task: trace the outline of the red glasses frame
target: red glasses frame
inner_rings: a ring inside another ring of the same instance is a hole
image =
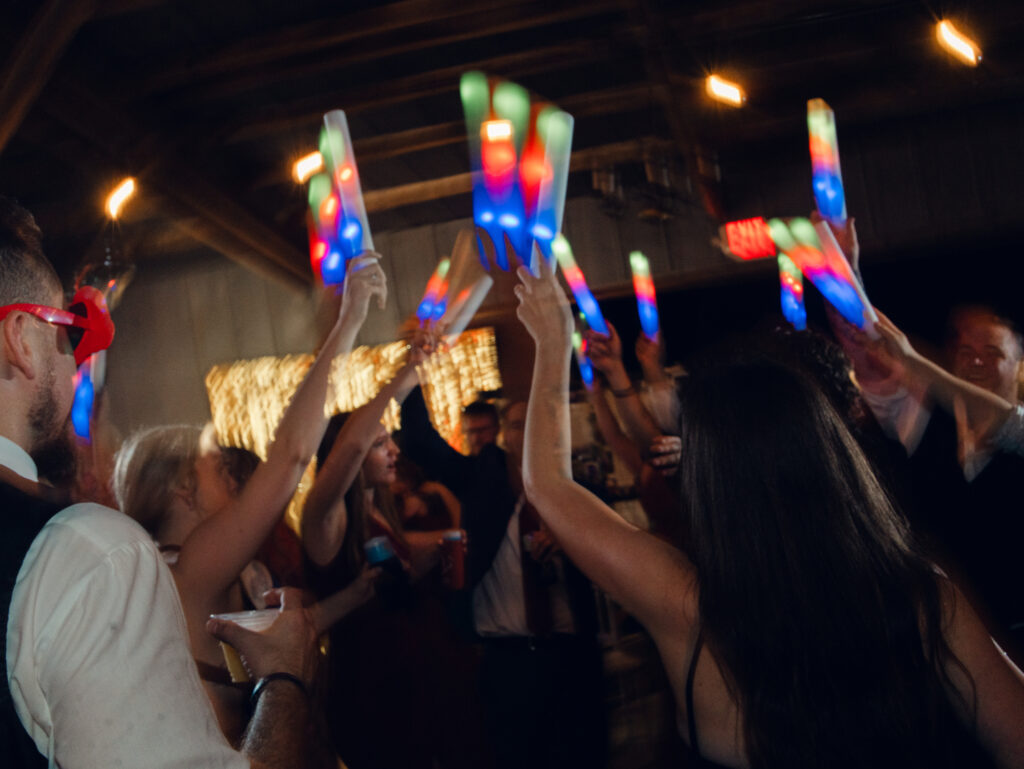
[[[31,303],[17,303],[0,307],[0,321],[4,320],[11,312],[20,311],[28,313],[50,324],[59,325],[80,330],[81,334],[76,341],[73,337],[72,342],[76,365],[81,365],[91,355],[109,347],[113,339],[115,329],[102,292],[92,286],[83,286],[76,292],[67,310]]]

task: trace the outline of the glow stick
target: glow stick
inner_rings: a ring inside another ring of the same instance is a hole
[[[841,173],[834,113],[824,100],[818,98],[807,101],[807,118],[810,152],[812,164],[812,184],[817,207],[820,215],[837,226],[844,226],[847,219],[846,205]]]
[[[575,357],[581,376],[583,382],[588,389],[592,386],[594,379],[594,374],[593,367],[584,349],[585,345],[582,339],[582,335],[578,330],[573,332],[572,341]]]
[[[835,238],[834,233],[825,221],[814,222],[814,228],[821,244],[826,258],[826,264],[829,271],[840,279],[849,283],[856,293],[863,323],[855,323],[866,332],[871,339],[878,339],[879,335],[874,326],[878,320],[878,316],[866,294],[860,281],[854,272],[845,255]],[[855,315],[859,307],[855,304],[849,308],[848,312]]]
[[[78,368],[74,377],[74,396],[71,411],[72,426],[76,435],[88,443],[91,439],[91,420],[96,390],[90,372],[92,357]]]
[[[561,228],[567,183],[573,127],[573,117],[545,102],[531,103],[529,92],[514,83],[502,80],[489,81],[482,72],[470,72],[463,75],[460,84],[474,181],[473,198],[475,225],[487,233],[494,249],[494,260],[502,270],[510,269],[509,246],[521,262],[535,271],[532,261],[534,243],[550,261],[552,241]],[[480,250],[485,268],[489,269],[484,246],[482,242]]]
[[[318,174],[311,179],[309,191],[310,210],[318,239],[314,242],[311,236],[311,261],[326,284],[335,284],[343,282],[348,261],[365,251],[373,251],[373,242],[360,186],[358,169],[344,112],[339,109],[325,114],[320,139],[320,150],[326,169],[325,173]]]
[[[778,262],[780,281],[780,295],[782,312],[787,321],[791,323],[796,330],[806,330],[806,311],[803,298],[804,290],[802,274],[794,262],[785,253],[779,253]]]
[[[870,333],[874,315],[863,291],[837,244],[830,245],[827,251],[823,246],[815,227],[807,218],[793,218],[787,223],[780,219],[773,219],[769,223],[773,239],[780,251],[790,258],[800,270],[847,321]]]
[[[552,250],[572,291],[580,310],[585,316],[589,326],[602,335],[608,335],[609,331],[597,302],[587,285],[583,274],[576,262],[570,245],[564,235],[558,234],[552,242]]]
[[[528,179],[532,184],[532,177],[539,177],[539,190],[531,232],[540,250],[550,263],[552,256],[551,245],[555,236],[561,232],[569,171],[574,123],[573,117],[567,113],[554,107],[546,107],[539,115],[536,122],[537,132],[543,145],[543,158],[539,169],[526,163],[528,159],[524,158],[521,173],[525,187]]]
[[[651,341],[655,340],[659,327],[659,322],[654,285],[650,274],[649,261],[641,251],[632,251],[630,255],[630,263],[633,279],[634,290],[637,300],[639,317],[644,335]]]
[[[443,297],[447,284],[445,279],[450,267],[450,259],[446,257],[440,260],[428,281],[424,294],[416,313],[421,325],[425,321],[433,317],[439,302]],[[442,308],[441,315],[444,312]]]
[[[483,274],[470,288],[463,290],[452,304],[449,314],[451,319],[446,330],[446,342],[452,347],[474,316],[494,283],[493,277]]]

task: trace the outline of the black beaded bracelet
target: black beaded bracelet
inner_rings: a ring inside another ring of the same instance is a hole
[[[617,398],[622,398],[630,396],[636,392],[634,385],[630,384],[628,387],[620,389],[609,388],[612,394]]]
[[[294,675],[286,672],[274,672],[263,677],[258,681],[254,687],[249,699],[250,711],[255,711],[259,698],[269,683],[276,680],[283,680],[288,681],[297,686],[304,696],[309,697],[308,691],[306,686],[301,679]]]

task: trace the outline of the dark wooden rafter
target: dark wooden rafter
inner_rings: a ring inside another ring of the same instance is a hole
[[[203,241],[215,247],[227,256],[254,265],[264,261],[263,270],[294,284],[310,283],[311,279],[305,254],[259,216],[237,201],[237,196],[219,186],[173,149],[173,143],[140,119],[117,110],[109,98],[105,98],[71,75],[64,75],[52,83],[40,103],[42,109],[72,133],[84,139],[95,153],[104,158],[109,166],[133,168],[141,186],[155,190],[170,203],[179,216],[196,217],[203,225],[194,231],[205,233]]]
[[[277,105],[263,115],[240,116],[238,128],[226,136],[227,141],[250,141],[275,133],[318,125],[324,112],[345,104],[346,111],[352,113],[414,101],[421,98],[457,90],[461,73],[474,69],[514,78],[595,61],[606,55],[594,41],[574,40],[568,42],[498,56],[389,80],[385,85],[377,83],[331,92],[323,92],[312,98],[304,98],[286,105]]]
[[[147,89],[156,90],[194,83],[201,80],[291,57],[298,51],[308,54],[356,41],[368,36],[401,30],[431,21],[438,21],[515,4],[518,0],[474,0],[459,2],[448,0],[402,0],[401,2],[385,3],[333,19],[313,21],[274,31],[238,42],[209,55],[196,57],[195,63],[179,62],[168,67],[149,81]]]
[[[257,67],[221,77],[212,82],[191,87],[183,96],[187,104],[193,105],[235,96],[247,90],[264,88],[270,85],[320,77],[345,68],[464,42],[592,17],[617,7],[615,0],[594,0],[565,6],[538,1],[524,7],[518,6],[478,9],[475,15],[447,21],[445,25],[437,25],[435,20],[430,20],[437,27],[413,40],[387,43],[366,35],[339,48],[337,53],[309,58],[303,48],[297,48],[294,54],[302,60],[295,63],[282,64],[269,70]]]
[[[11,53],[0,74],[0,153],[6,147],[48,82],[63,54],[81,27],[93,18],[107,18],[148,8],[167,2],[162,0],[47,0],[38,9],[26,28],[14,40],[13,36],[0,33],[0,42],[10,47]]]
[[[705,149],[701,147],[694,129],[691,115],[687,113],[685,105],[692,100],[692,90],[683,91],[673,79],[673,71],[669,57],[668,22],[652,5],[651,0],[627,0],[630,6],[630,15],[636,21],[635,28],[641,36],[640,43],[644,52],[644,59],[649,78],[658,88],[671,132],[680,153],[686,159],[689,173],[700,191],[700,196],[705,209],[716,220],[723,220],[724,216],[714,164],[708,157]]]
[[[353,140],[355,155],[361,165],[445,146],[463,143],[466,137],[464,120],[457,120],[444,123]],[[645,82],[626,86],[576,94],[560,100],[558,105],[578,119],[608,115],[644,109],[654,101],[652,90]],[[281,167],[253,182],[252,189],[260,189],[279,184],[292,183],[291,168],[287,164],[287,159],[282,159]],[[316,132],[313,125],[310,132],[311,139],[310,148],[311,152]]]
[[[15,133],[45,87],[65,50],[80,28],[92,15],[94,3],[71,0],[46,0],[33,17],[28,26],[20,35],[0,76],[0,153]]]
[[[368,212],[375,212],[467,193],[472,190],[472,174],[468,172],[445,177],[364,192],[364,202]],[[631,161],[639,162],[650,152],[668,153],[672,151],[672,143],[654,138],[636,139],[572,152],[569,171],[585,170],[601,165],[611,165]]]

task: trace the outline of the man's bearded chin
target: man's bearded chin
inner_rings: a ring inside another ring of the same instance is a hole
[[[33,437],[33,446],[30,454],[37,466],[39,475],[57,487],[68,488],[73,484],[76,476],[76,457],[71,432],[70,414],[61,419],[54,394],[55,376],[51,369],[29,414],[29,421]]]

